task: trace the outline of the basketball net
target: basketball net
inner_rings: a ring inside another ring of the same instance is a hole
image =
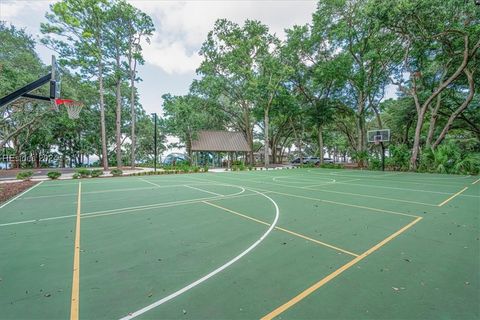
[[[81,102],[69,99],[54,99],[55,109],[58,110],[60,105],[64,105],[67,111],[68,115],[70,119],[77,119],[80,117],[80,113],[82,109],[83,105]]]

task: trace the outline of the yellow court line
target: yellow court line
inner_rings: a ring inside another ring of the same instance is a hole
[[[471,185],[474,185],[480,181],[480,178],[475,181],[471,183],[473,184]]]
[[[298,233],[279,227],[277,227],[273,228],[290,234],[301,238],[330,248],[344,253],[353,256],[358,257],[358,254],[353,253],[351,252],[332,245],[325,243]],[[269,226],[270,226],[270,224],[266,222],[257,219],[240,213],[224,207],[211,203],[207,201],[203,201],[203,203],[210,205],[242,217],[256,222],[262,224]],[[221,199],[216,199],[219,200]]]
[[[418,217],[413,221],[383,240],[357,257],[336,270],[299,294],[290,300],[266,315],[260,319],[263,320],[269,320],[279,315],[291,307],[296,304],[315,291],[336,277],[356,264],[365,258],[372,253],[376,251],[389,242],[408,229],[414,225],[422,219],[422,217]]]
[[[71,305],[70,320],[77,320],[79,317],[79,287],[80,265],[80,227],[81,201],[81,182],[79,182],[78,189],[77,209],[76,220],[75,238],[74,249],[73,275],[72,284]]]
[[[467,187],[464,188],[447,199],[441,203],[437,205],[440,207],[447,203],[451,200],[456,197],[462,193],[469,188]]]

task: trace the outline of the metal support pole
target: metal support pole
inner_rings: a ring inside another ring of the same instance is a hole
[[[379,143],[381,144],[382,154],[382,171],[385,171],[385,149],[384,144],[383,142]]]
[[[157,167],[157,114],[155,113],[151,114],[154,116],[154,170],[156,173]]]
[[[8,162],[7,151],[7,147],[5,144],[4,149],[4,154],[5,170],[9,169],[8,168]]]

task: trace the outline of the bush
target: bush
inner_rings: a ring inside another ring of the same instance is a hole
[[[376,154],[369,157],[368,165],[368,169],[371,170],[381,170],[382,168],[382,161],[377,154]]]
[[[302,164],[298,167],[305,168],[314,168],[315,166],[315,164],[311,163],[305,163],[307,164]]]
[[[120,169],[113,169],[109,172],[114,176],[121,176],[123,173],[124,172]]]
[[[193,172],[196,173],[197,173],[201,170],[200,169],[198,166],[194,166],[193,168]]]
[[[74,179],[80,179],[81,177],[82,176],[78,173],[74,173],[72,177]]]
[[[340,164],[328,163],[324,163],[319,166],[320,168],[335,169],[344,169],[344,165]]]
[[[208,166],[204,166],[203,168],[203,172],[208,172],[209,169]]]
[[[33,172],[31,171],[21,171],[23,172],[19,172],[16,176],[16,179],[25,181],[29,181],[33,175]]]
[[[51,171],[47,173],[48,178],[53,179],[51,180],[55,180],[57,179],[61,176],[61,172],[57,171]]]
[[[95,178],[96,177],[101,177],[99,176],[103,175],[103,170],[99,169],[94,169],[96,170],[93,170],[89,173],[91,173],[91,177]]]
[[[79,174],[80,178],[85,178],[90,176],[91,174],[91,170],[89,170],[84,168],[80,168],[82,169],[77,169],[76,172],[77,173]]]
[[[407,171],[409,168],[410,155],[410,151],[409,147],[405,144],[401,144],[397,145],[391,145],[389,148],[390,157],[385,159],[386,166],[391,168],[394,170]]]
[[[249,171],[252,171],[253,170],[253,166],[251,165],[249,165],[248,168]]]

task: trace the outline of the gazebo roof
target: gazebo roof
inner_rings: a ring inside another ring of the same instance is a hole
[[[247,141],[243,133],[242,132],[220,131],[199,131],[196,139],[192,141],[192,151],[206,151],[229,152],[235,151],[240,152],[250,152],[251,150]]]

